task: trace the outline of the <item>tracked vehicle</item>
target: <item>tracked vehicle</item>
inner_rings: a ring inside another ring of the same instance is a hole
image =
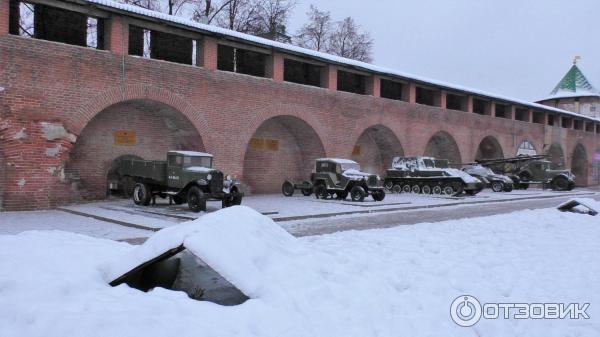
[[[429,157],[395,157],[392,164],[392,168],[387,170],[384,185],[387,189],[395,193],[406,193],[427,194],[457,196],[463,193],[470,195],[474,195],[480,192],[485,186],[483,182],[465,172],[453,168],[449,168],[448,160]]]
[[[385,192],[383,187],[383,183],[379,176],[369,173],[362,172],[359,164],[351,160],[334,158],[322,158],[316,160],[315,166],[315,170],[310,177],[310,181],[304,181],[300,183],[296,183],[291,180],[286,180],[282,185],[282,193],[286,196],[292,196],[297,189],[301,190],[303,195],[310,196],[314,191],[316,198],[325,199],[330,197],[338,199],[346,199],[349,194],[352,201],[363,201],[369,194],[376,201],[382,201],[385,197]]]
[[[117,167],[117,174],[121,180],[133,180],[135,184],[133,191],[133,200],[135,204],[147,206],[157,197],[168,198],[176,204],[188,203],[189,209],[195,212],[206,211],[206,200],[222,200],[222,208],[241,204],[243,195],[240,189],[239,182],[230,176],[224,177],[221,171],[212,167],[213,156],[207,153],[188,151],[168,151],[166,161],[154,161],[130,159],[121,160]]]

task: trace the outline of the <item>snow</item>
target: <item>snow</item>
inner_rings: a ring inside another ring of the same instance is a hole
[[[185,170],[188,171],[199,173],[209,173],[213,171],[213,169],[205,167],[199,166],[193,166],[189,167],[186,167]]]
[[[316,161],[329,161],[333,162],[337,164],[358,164],[358,163],[352,160],[339,158],[318,158],[320,159],[316,159]]]
[[[600,93],[592,91],[579,90],[575,91],[571,91],[561,90],[563,91],[559,91],[552,95],[540,100],[541,101],[556,99],[565,98],[569,98],[582,97],[593,96],[600,97]]]
[[[348,169],[344,171],[343,171],[342,175],[343,175],[350,178],[363,177],[367,177],[371,175],[370,173],[366,173],[359,170],[353,169]]]
[[[557,112],[563,115],[575,116],[587,120],[600,121],[600,118],[592,118],[576,113],[540,104],[496,94],[451,83],[432,79],[366,63],[300,47],[242,33],[215,26],[201,23],[183,18],[162,13],[146,9],[132,5],[124,4],[109,0],[83,0],[89,3],[96,4],[104,6],[170,22],[190,28],[194,28],[201,31],[240,39],[267,47],[271,47],[328,61],[353,67],[356,67],[387,75],[397,76],[442,87],[484,96],[504,101],[512,102],[533,108],[549,111]]]
[[[595,305],[600,302],[600,265],[597,261],[600,251],[597,239],[600,234],[600,218],[548,209],[471,219],[357,232],[353,231],[296,240],[280,229],[269,219],[245,207],[234,207],[179,226],[160,231],[143,249],[108,240],[55,231],[34,231],[0,237],[0,308],[11,308],[0,315],[3,336],[184,336],[277,336],[487,336],[595,336],[600,334],[600,313]],[[251,294],[251,299],[239,306],[226,307],[190,299],[182,292],[159,289],[144,293],[124,285],[110,287],[107,283],[107,271],[132,256],[152,253],[184,240],[191,250],[241,289]],[[471,328],[462,328],[450,321],[449,310],[452,300],[463,293],[473,295],[483,302],[573,302],[590,303],[590,320],[482,320]]]
[[[167,153],[172,154],[178,154],[186,156],[207,157],[213,157],[213,155],[208,153],[193,151],[170,151]]]

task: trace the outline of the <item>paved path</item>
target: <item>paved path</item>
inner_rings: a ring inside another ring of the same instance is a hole
[[[479,217],[511,212],[520,210],[556,207],[560,203],[570,199],[570,197],[559,197],[555,198],[534,200],[523,200],[511,202],[492,203],[479,205],[471,205],[451,206],[434,209],[421,209],[417,210],[386,213],[380,213],[376,215],[359,216],[343,218],[331,218],[315,220],[306,220],[290,226],[285,226],[288,231],[296,236],[305,236],[325,234],[349,230],[360,230],[380,228],[387,228],[402,225],[410,225],[425,222],[435,222],[465,218]],[[600,200],[600,195],[594,196],[586,196],[586,198],[592,198],[596,200]]]

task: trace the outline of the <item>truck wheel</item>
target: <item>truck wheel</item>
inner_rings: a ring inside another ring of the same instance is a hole
[[[150,202],[152,198],[151,194],[151,190],[149,185],[142,183],[137,183],[134,188],[133,193],[133,200],[136,205],[141,205],[145,206],[149,205]]]
[[[507,184],[503,186],[505,187],[504,188],[503,191],[506,192],[511,192],[513,189],[513,184]]]
[[[531,176],[528,173],[524,172],[520,174],[519,175],[520,185],[520,189],[526,190],[529,186],[529,183],[527,183],[531,180]]]
[[[223,197],[222,202],[222,208],[227,208],[231,206],[231,196],[227,196],[227,195]]]
[[[422,187],[422,193],[427,195],[431,194],[431,187],[427,185],[426,185]]]
[[[241,205],[243,197],[243,196],[235,187],[231,192],[230,199],[231,197],[230,205],[232,206],[236,206]]]
[[[305,196],[309,196],[313,193],[313,189],[310,183],[306,181],[304,181],[303,184],[303,186],[308,186],[310,187],[305,187],[301,189],[302,194]]]
[[[365,190],[360,186],[355,186],[351,189],[350,193],[352,201],[359,202],[363,202],[366,195],[366,194]]]
[[[552,182],[552,189],[559,191],[564,191],[568,189],[569,188],[569,184],[568,179],[562,176],[557,176]]]
[[[324,184],[320,184],[315,187],[315,195],[317,199],[326,199],[328,196],[328,192],[326,187]]]
[[[392,192],[395,193],[396,193],[400,194],[402,191],[402,187],[399,185],[394,185],[392,188]]]
[[[294,187],[292,183],[288,181],[285,181],[282,185],[282,191],[283,195],[287,197],[291,197],[294,193]]]
[[[436,195],[440,195],[442,194],[442,190],[441,186],[437,185],[432,188],[432,194]]]
[[[504,184],[502,182],[498,181],[493,181],[491,187],[494,192],[502,192],[500,191],[504,190]]]
[[[372,196],[375,201],[380,201],[384,200],[385,196],[385,192],[382,190],[377,190],[372,192]]]
[[[188,204],[189,209],[194,212],[206,211],[206,199],[202,190],[196,186],[192,186],[188,192],[187,198]]]

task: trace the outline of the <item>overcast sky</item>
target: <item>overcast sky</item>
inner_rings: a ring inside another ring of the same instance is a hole
[[[294,32],[304,21],[310,4],[316,5],[319,9],[330,11],[334,21],[350,15],[365,29],[370,31],[374,40],[374,64],[391,68],[417,75],[445,81],[522,99],[535,100],[542,98],[548,94],[568,70],[575,55],[582,55],[582,60],[577,63],[596,89],[600,91],[600,0],[373,0],[369,1],[347,0],[299,0],[291,19],[289,31]]]

